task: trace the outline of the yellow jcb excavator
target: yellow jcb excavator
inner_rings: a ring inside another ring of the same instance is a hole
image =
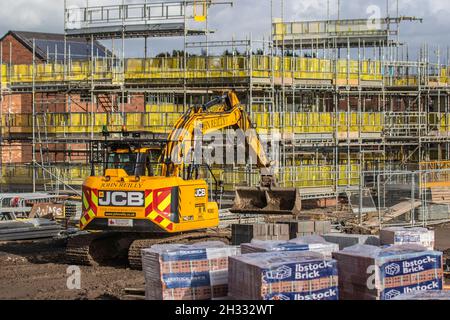
[[[141,267],[141,249],[155,244],[170,243],[184,243],[208,240],[229,241],[229,233],[217,229],[219,222],[219,211],[217,202],[210,201],[207,181],[198,179],[198,166],[186,159],[186,155],[194,148],[194,130],[199,127],[203,135],[227,128],[238,128],[245,131],[253,127],[249,117],[233,91],[200,107],[188,110],[178,121],[169,136],[167,144],[160,155],[161,150],[136,141],[123,139],[105,144],[105,170],[103,176],[91,176],[83,183],[81,229],[90,233],[71,238],[67,245],[67,256],[70,263],[92,265],[126,257],[131,267],[137,269]],[[248,188],[238,190],[233,212],[299,214],[301,207],[300,197],[296,189],[278,189],[271,173],[271,164],[256,133],[247,135],[247,143],[257,156],[257,165],[261,168],[262,186],[254,189]],[[153,161],[159,157],[157,166]],[[159,167],[161,174],[156,174]]]

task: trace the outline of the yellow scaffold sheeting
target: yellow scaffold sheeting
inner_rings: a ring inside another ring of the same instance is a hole
[[[333,187],[336,183],[336,174],[333,165],[321,165],[319,166],[302,166],[294,168],[290,167],[284,168],[278,174],[279,181],[283,181],[286,186],[302,188],[319,187]],[[259,174],[256,170],[249,173],[239,170],[230,170],[214,168],[213,171],[214,176],[225,182],[225,187],[228,191],[232,191],[235,186],[245,184],[249,182],[255,185],[259,183]],[[2,168],[2,176],[0,179],[0,183],[14,185],[31,183],[33,172],[32,166],[16,165],[4,165]],[[57,175],[66,183],[81,185],[85,178],[90,175],[90,165],[75,165],[67,167],[62,165],[60,166],[55,166]],[[340,165],[337,178],[339,186],[352,185],[359,185],[359,168],[356,164],[351,166],[350,171],[347,165]],[[40,184],[46,183],[42,170],[37,167],[37,183]]]
[[[280,181],[284,181],[285,185],[291,187],[303,188],[314,187],[333,187],[336,183],[336,178],[334,166],[328,165],[329,166],[322,165],[320,166],[301,166],[293,168],[284,168],[280,174]],[[350,169],[345,165],[339,166],[338,179],[338,186],[353,185],[359,185],[359,166],[355,165],[351,165]]]
[[[5,86],[8,84],[7,73],[7,66],[5,65],[0,65],[0,76],[1,80],[0,82],[0,86],[4,87]]]
[[[373,133],[382,133],[385,128],[385,115],[381,113],[341,113],[291,112],[280,113],[252,112],[252,120],[261,134],[270,129],[277,129],[286,133],[305,134],[327,134],[352,132]],[[104,125],[107,125],[110,131],[120,131],[122,126],[126,125],[130,131],[146,130],[158,133],[168,133],[182,114],[181,112],[157,111],[156,105],[149,108],[156,111],[144,113],[134,112],[125,113],[123,119],[121,114],[94,113],[93,118],[90,113],[49,113],[44,116],[40,113],[35,117],[37,130],[53,134],[66,133],[86,133],[91,131],[93,126],[95,132],[101,132]],[[33,119],[32,114],[5,114],[1,120],[2,126],[7,127],[13,133],[32,133]],[[421,123],[428,121],[429,129],[447,133],[450,129],[450,119],[443,114],[429,113],[427,118],[422,119]],[[398,125],[418,123],[418,119],[411,117],[403,117],[399,116],[394,124]],[[173,105],[164,105],[161,110],[174,110],[183,108]]]
[[[231,56],[188,57],[185,63],[184,57],[161,57],[146,59],[126,59],[123,66],[113,64],[104,58],[92,61],[82,61],[72,62],[65,67],[61,64],[37,64],[34,74],[36,82],[85,81],[90,79],[99,80],[120,81],[122,72],[125,80],[168,79],[187,78],[191,79],[216,78],[236,78],[243,77],[268,78],[272,77],[302,80],[327,80],[332,81],[336,79],[340,81],[347,80],[351,83],[358,83],[358,81],[381,81],[386,70],[382,66],[380,61],[360,61],[343,59],[335,61],[328,59],[297,57],[275,57],[256,55],[251,57],[247,56]],[[6,78],[1,82],[22,83],[29,83],[33,81],[33,65],[13,65],[9,73],[7,67],[3,64],[2,73]],[[417,84],[416,76],[400,77],[389,75],[390,70],[386,75],[386,81],[392,81],[396,85],[413,85]],[[448,70],[444,66],[434,81],[448,83]]]
[[[33,175],[33,168],[29,165],[4,165],[2,168],[2,174],[0,178],[0,183],[11,185],[19,185],[31,183]],[[69,167],[62,166],[54,166],[54,174],[57,174],[61,180],[68,184],[75,185],[81,185],[86,178],[91,174],[90,165],[76,165]],[[39,186],[48,182],[49,177],[48,173],[44,173],[41,168],[36,168],[37,177],[36,182]],[[101,172],[98,169],[97,172]]]
[[[284,128],[285,131],[295,133],[334,133],[337,127],[338,132],[346,132],[349,130],[352,132],[359,132],[360,127],[362,132],[382,132],[384,125],[384,118],[382,113],[362,113],[360,118],[357,113],[352,113],[348,115],[345,113],[339,113],[336,118],[335,113],[271,113],[255,112],[252,119],[258,128]]]

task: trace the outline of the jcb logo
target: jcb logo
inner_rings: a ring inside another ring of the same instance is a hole
[[[196,189],[195,192],[195,197],[205,197],[206,195],[206,189],[202,189],[204,188],[200,189]]]
[[[127,207],[145,207],[144,192],[132,192],[110,191],[99,191],[99,206]]]

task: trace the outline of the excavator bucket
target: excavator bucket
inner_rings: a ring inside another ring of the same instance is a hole
[[[232,213],[251,214],[295,215],[299,215],[301,212],[301,198],[299,190],[294,188],[261,188],[263,187],[253,188],[243,187],[236,189],[236,194],[234,204],[231,210]]]

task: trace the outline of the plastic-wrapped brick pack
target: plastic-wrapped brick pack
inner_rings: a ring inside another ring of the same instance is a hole
[[[332,252],[339,251],[339,247],[337,244],[331,243],[326,242],[322,237],[318,236],[306,236],[295,239],[288,241],[268,241],[254,240],[248,244],[242,244],[241,247],[242,254],[245,254],[261,252],[269,252],[292,251],[310,251],[322,254],[326,258],[332,259]]]
[[[382,245],[390,245],[413,244],[421,245],[430,250],[434,250],[435,238],[435,234],[433,230],[429,230],[426,228],[414,227],[416,228],[394,227],[386,228],[380,231],[380,240]]]
[[[229,258],[229,293],[231,297],[237,300],[339,300],[337,264],[335,260],[324,258],[320,253],[291,251],[292,252],[273,252],[248,254]]]
[[[239,254],[240,251],[238,247],[227,246],[221,242],[206,242],[193,245],[180,245],[176,244],[160,245],[153,246],[149,249],[142,249],[142,262],[145,279],[146,300],[207,300],[226,297],[228,294],[228,257]]]
[[[348,247],[350,247],[358,244],[362,245],[363,244],[365,245],[380,246],[380,242],[379,237],[370,235],[361,235],[349,234],[335,233],[331,233],[323,236],[324,239],[328,242],[335,243],[339,245],[339,249],[342,250]]]
[[[403,294],[408,294],[423,291],[431,291],[442,290],[443,284],[443,275],[442,252],[427,250],[424,246],[410,245],[400,245],[383,248],[365,245],[356,245],[332,254],[333,258],[337,260],[339,273],[339,292],[342,300],[391,300]]]

